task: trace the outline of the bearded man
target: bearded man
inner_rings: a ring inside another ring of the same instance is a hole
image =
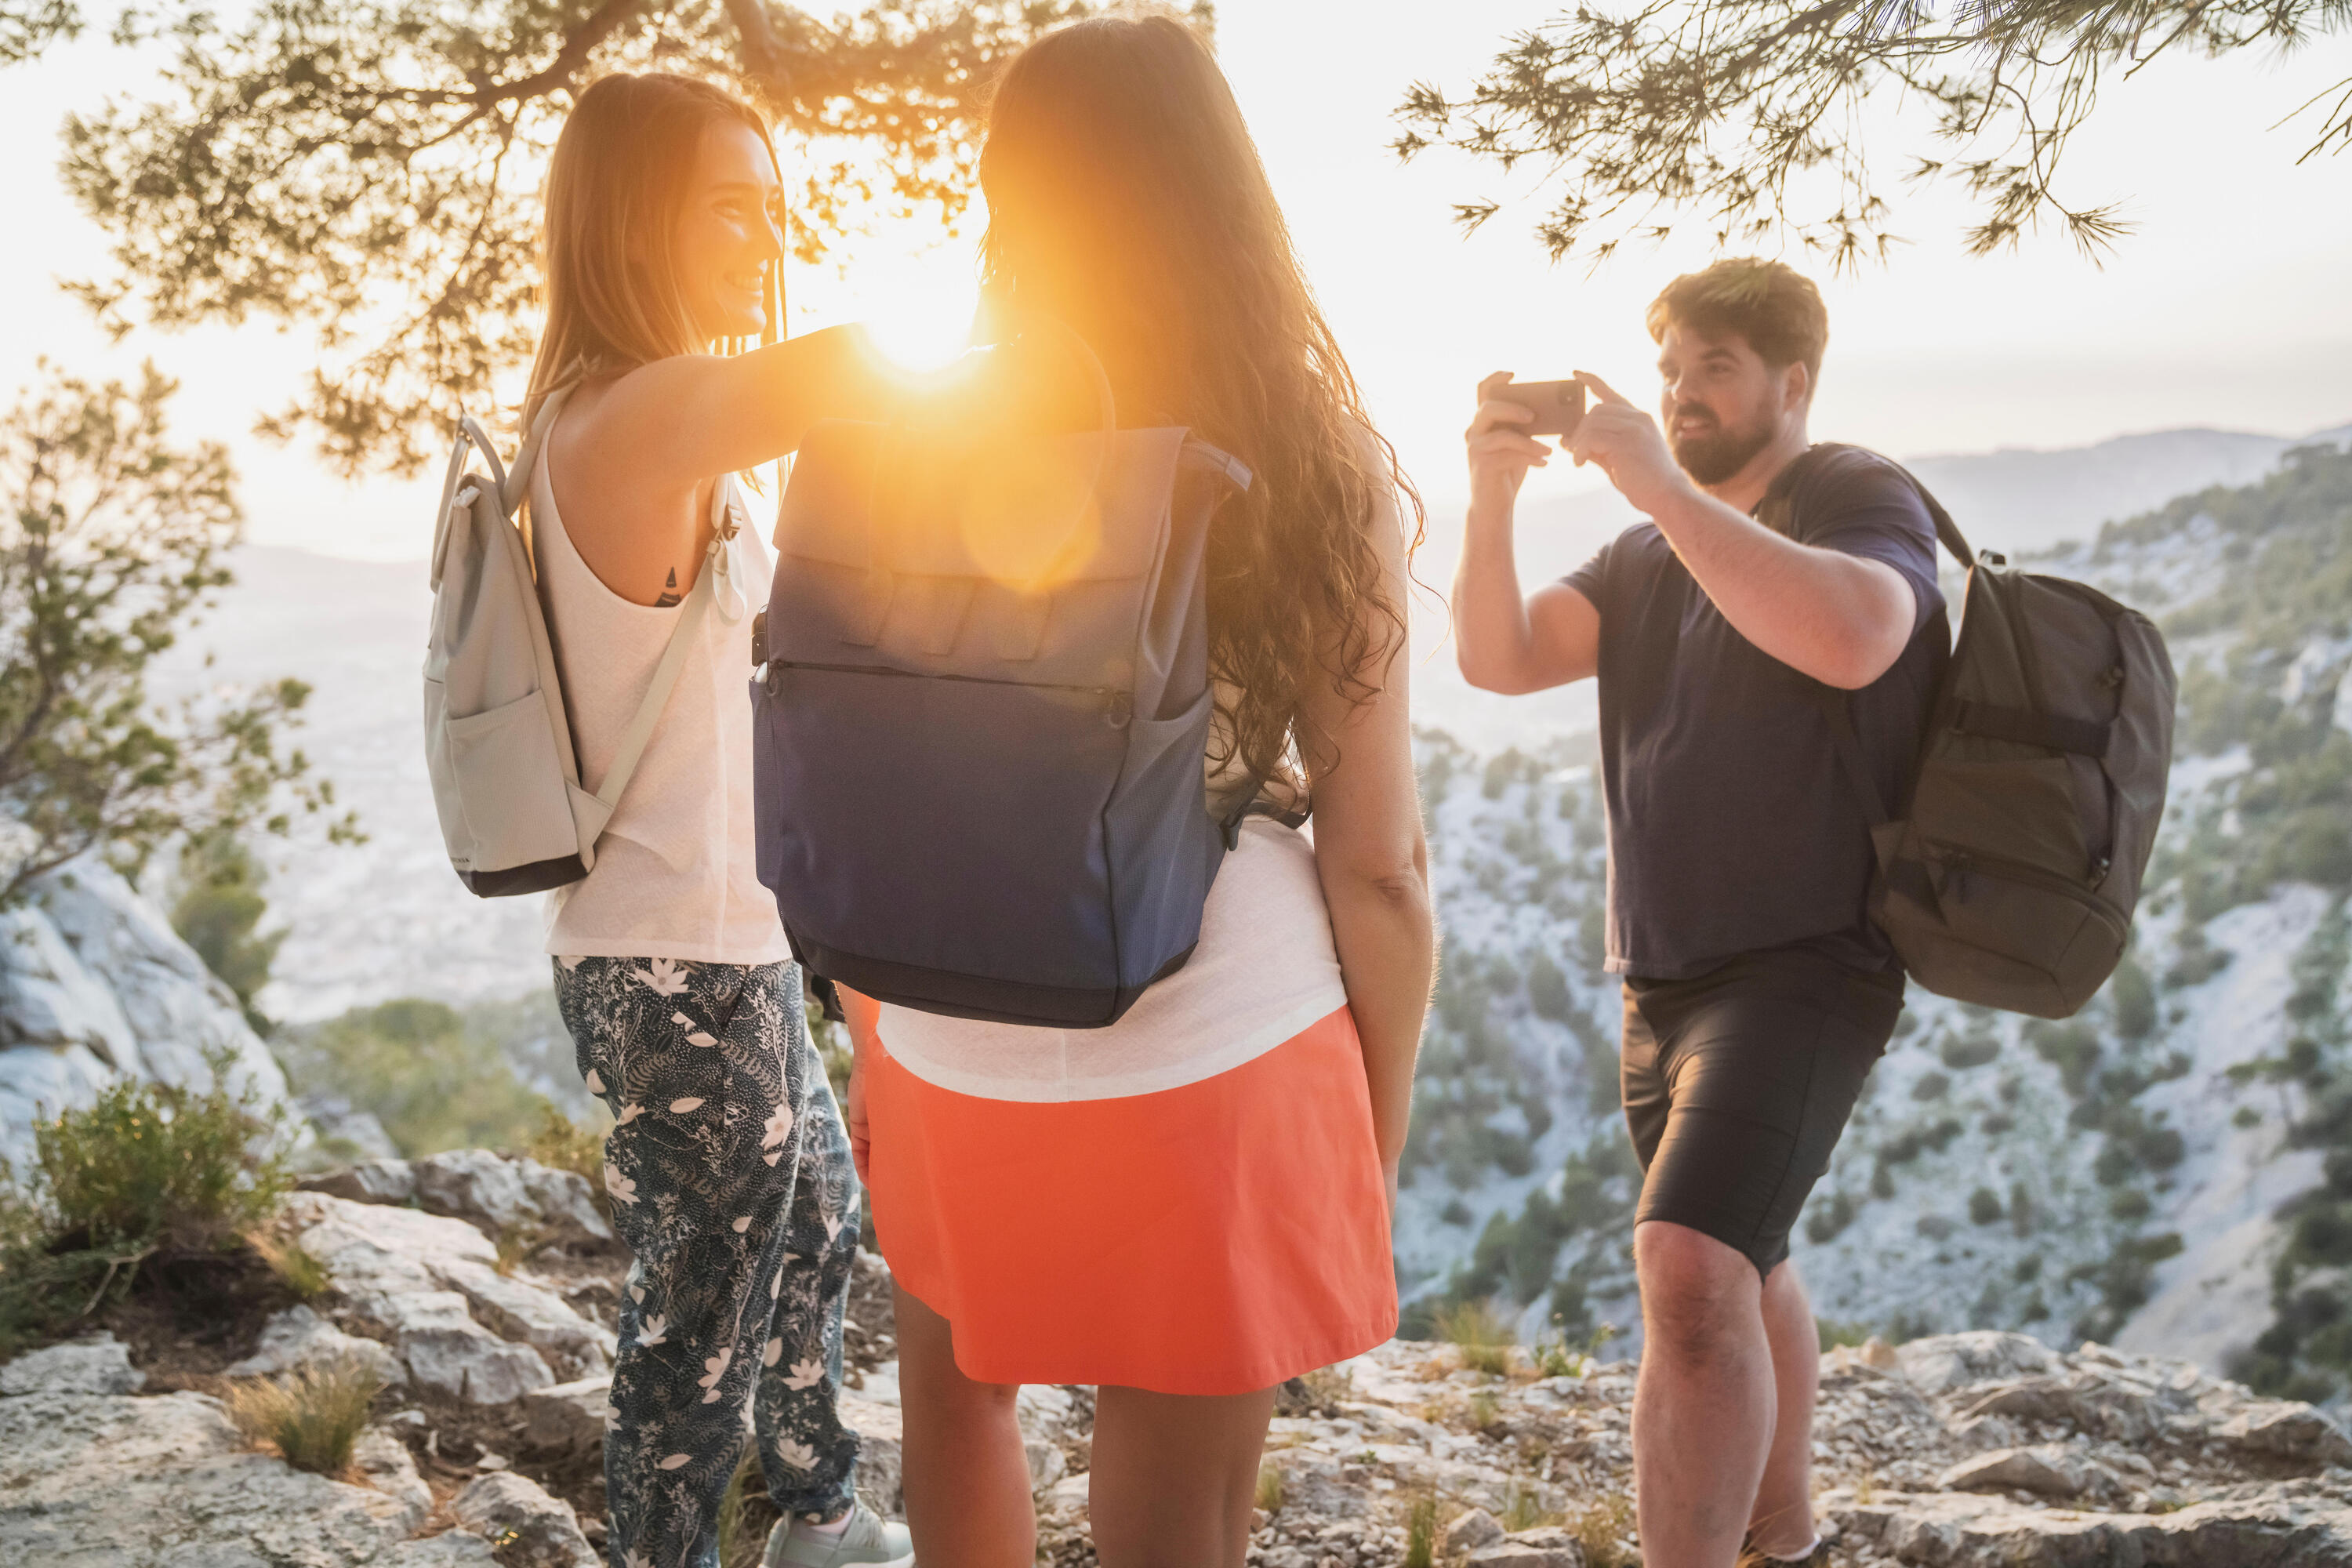
[[[1809,1458],[1818,1371],[1816,1326],[1788,1238],[1900,1013],[1906,976],[1865,909],[1873,861],[1865,812],[1839,763],[1830,713],[1844,703],[1885,798],[1901,799],[1949,641],[1927,507],[1902,469],[1854,446],[1811,445],[1806,426],[1827,340],[1827,313],[1813,284],[1779,262],[1738,258],[1674,280],[1647,313],[1664,389],[1655,420],[1592,375],[1578,374],[1594,403],[1561,447],[1578,464],[1595,463],[1644,517],[1567,579],[1523,596],[1513,557],[1513,504],[1527,470],[1548,460],[1505,374],[1486,379],[1466,439],[1473,496],[1453,599],[1460,668],[1475,686],[1519,694],[1596,676],[1610,852],[1607,968],[1623,977],[1622,1100],[1643,1176],[1633,1239],[1645,1331],[1633,1426],[1643,1559],[1653,1568],[1826,1563],[1809,1504]]]

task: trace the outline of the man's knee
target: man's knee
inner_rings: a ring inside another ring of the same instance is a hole
[[[1760,1330],[1759,1282],[1753,1265],[1744,1255],[1702,1232],[1668,1222],[1652,1221],[1636,1227],[1635,1254],[1646,1333],[1657,1351],[1685,1363],[1717,1360],[1729,1346],[1752,1339]]]

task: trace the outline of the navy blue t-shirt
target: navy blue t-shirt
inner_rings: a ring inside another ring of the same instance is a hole
[[[1688,979],[1747,952],[1803,943],[1864,970],[1886,970],[1896,961],[1864,909],[1873,864],[1866,815],[1838,760],[1821,693],[1830,689],[1755,647],[1717,612],[1653,522],[1629,528],[1565,581],[1600,611],[1599,728],[1609,831],[1607,969],[1643,978]],[[1885,563],[1911,583],[1917,606],[1912,638],[1887,673],[1851,697],[1851,714],[1885,801],[1901,800],[1950,642],[1943,598],[1937,584],[1935,526],[1916,489],[1889,462],[1857,447],[1814,446],[1779,475],[1755,515],[1801,542]]]

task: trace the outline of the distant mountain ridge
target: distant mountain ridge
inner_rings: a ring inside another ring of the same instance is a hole
[[[396,994],[424,994],[458,1002],[507,997],[546,983],[538,899],[476,900],[449,873],[431,805],[421,748],[418,683],[429,598],[422,563],[355,562],[279,547],[247,546],[234,559],[239,580],[172,658],[155,685],[163,697],[218,681],[247,684],[291,673],[313,685],[309,727],[295,739],[360,815],[372,842],[356,849],[265,847],[274,869],[272,916],[290,926],[264,1007],[278,1015],[308,1019]],[[2021,549],[2060,525],[2085,536],[2105,519],[2147,510],[2146,482],[2117,480],[2118,504],[2102,508],[2087,475],[2162,474],[2169,496],[2227,481],[2298,443],[2284,437],[2188,431],[2130,437],[2061,453],[2007,452],[1922,459],[1919,467],[1987,547]],[[1454,668],[1444,606],[1415,595],[1413,696],[1416,718],[1482,752],[1590,731],[1593,700],[1591,686],[1510,700],[1468,689]],[[1519,527],[1523,572],[1529,582],[1566,573],[1633,518],[1614,493],[1529,503]],[[1419,563],[1422,578],[1442,595],[1459,552],[1459,505],[1437,502]],[[2061,500],[2019,511],[2038,532],[2014,533],[1989,522],[2025,479],[2038,474]]]

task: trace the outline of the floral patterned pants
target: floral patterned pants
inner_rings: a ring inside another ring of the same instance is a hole
[[[744,1447],[747,1402],[770,1494],[780,1509],[830,1519],[851,1503],[858,1440],[837,1418],[844,1309],[859,1235],[859,1194],[845,1128],[805,1024],[800,973],[791,963],[750,967],[593,956],[555,960],[556,995],[587,1087],[607,1103],[617,1124],[606,1142],[604,1176],[618,1231],[635,1255],[622,1300],[604,1453],[614,1568],[716,1568],[719,1505]]]

